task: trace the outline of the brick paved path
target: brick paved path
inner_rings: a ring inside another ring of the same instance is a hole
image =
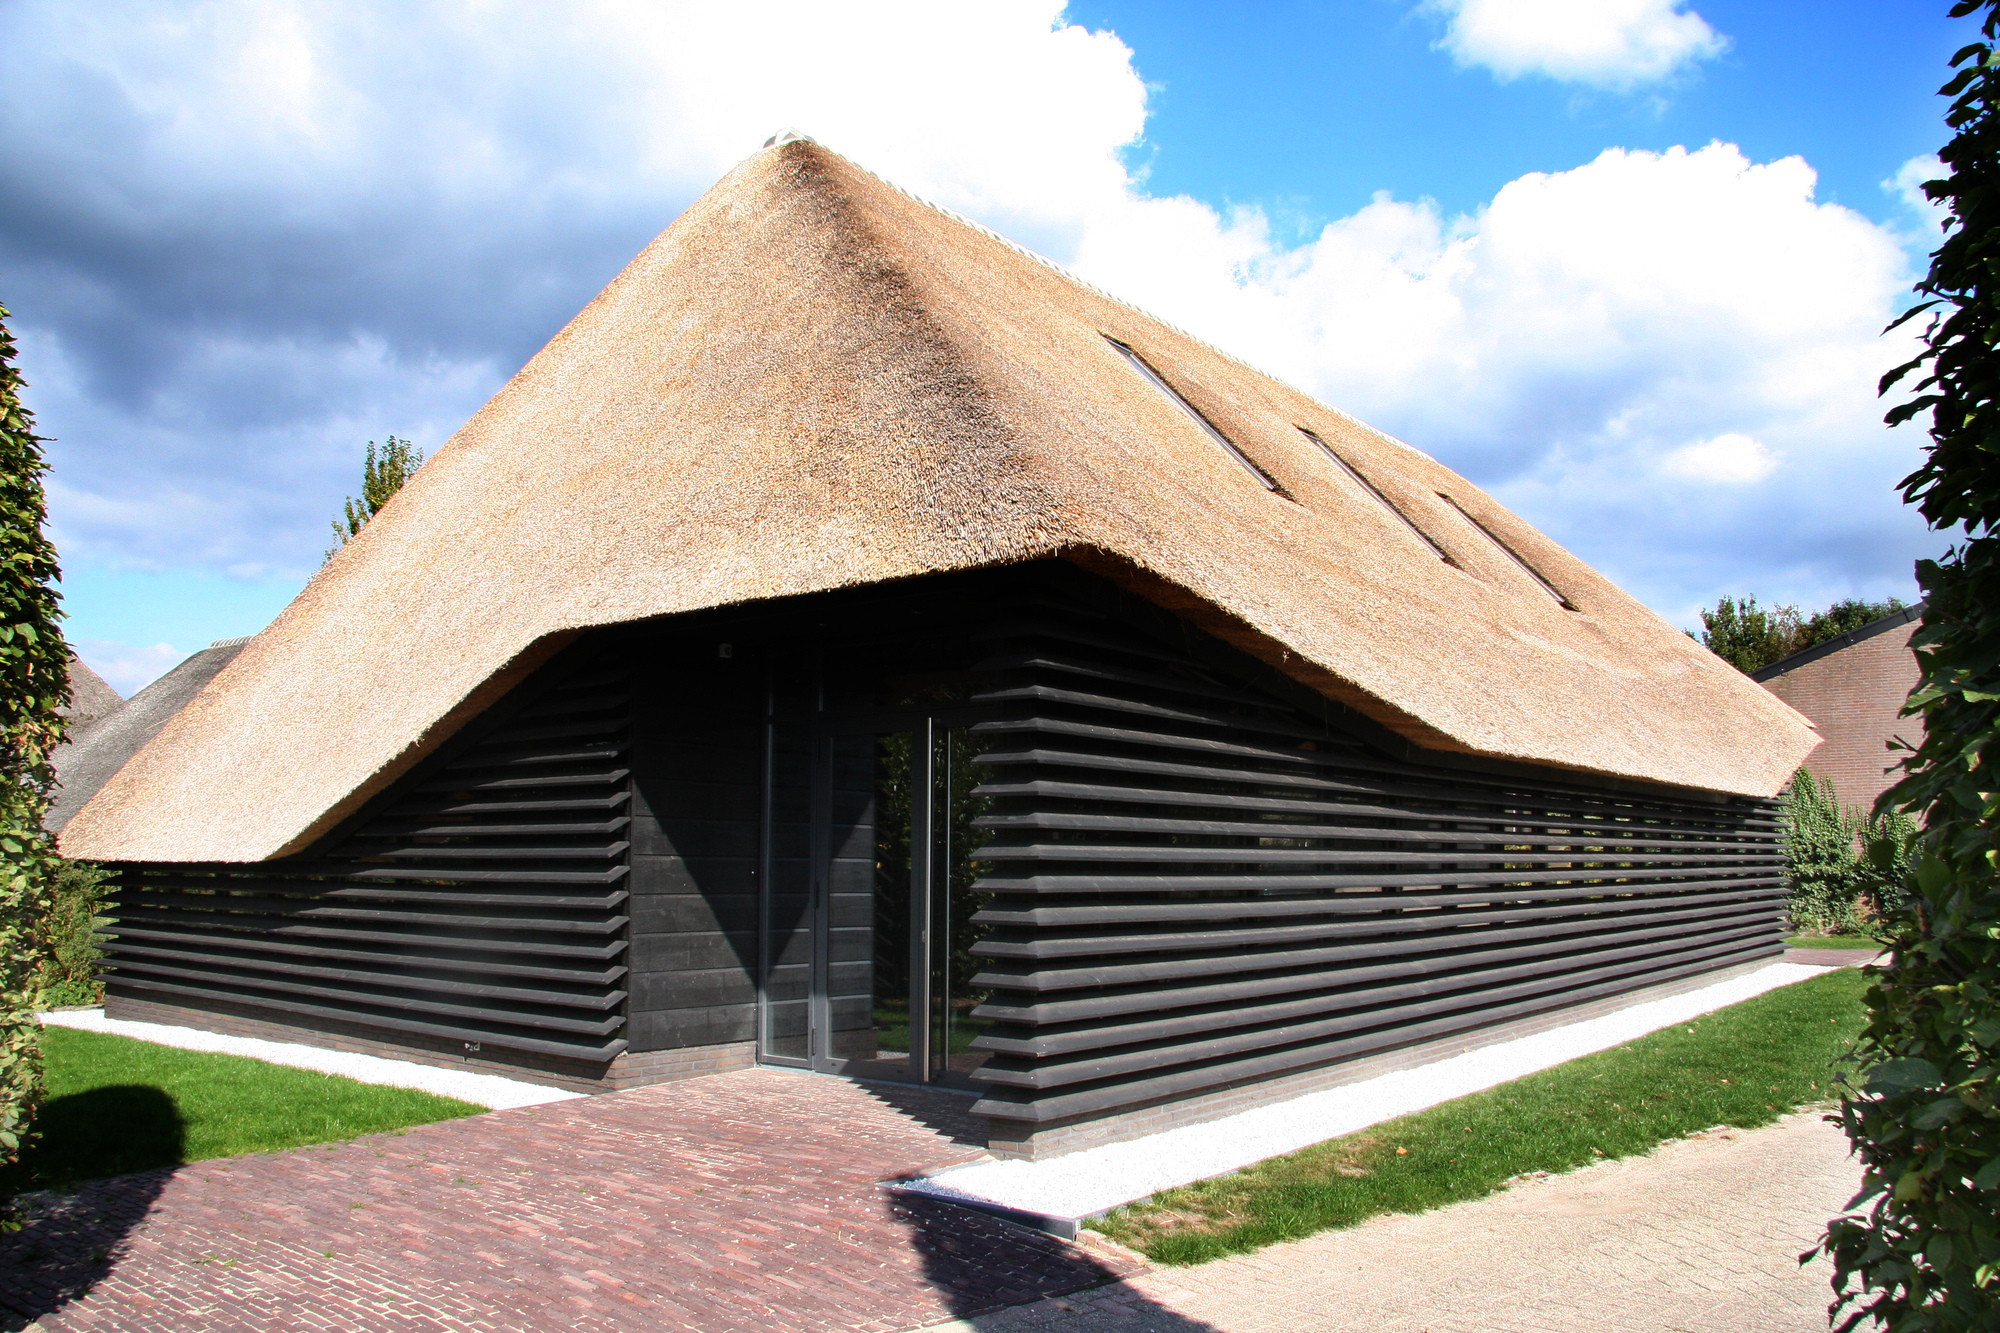
[[[1801,1271],[1795,1260],[1858,1186],[1860,1174],[1838,1129],[1803,1114],[1758,1131],[1683,1141],[1648,1156],[1528,1183],[1487,1198],[1417,1216],[1379,1218],[1358,1227],[1192,1268],[1155,1270],[1091,1291],[940,1328],[983,1333],[1601,1333],[1819,1333],[1827,1328],[1828,1270],[1819,1261]]]
[[[0,1303],[49,1330],[147,1329],[150,1333],[337,1330],[895,1330],[1073,1291],[1135,1270],[1021,1229],[955,1209],[891,1204],[878,1181],[978,1155],[963,1098],[761,1070],[486,1115],[343,1144],[203,1163],[88,1185],[0,1243]]]

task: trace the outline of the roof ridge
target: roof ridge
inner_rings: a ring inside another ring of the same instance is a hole
[[[1248,372],[1268,378],[1271,374],[1180,326],[1102,288],[1058,262],[953,209],[929,199],[876,172],[810,135],[788,130],[767,141],[762,151],[778,151],[791,142],[804,142],[839,156],[841,160],[889,189],[1002,245],[1006,248],[1050,270],[1066,280],[1111,303],[1161,325],[1198,346]],[[1287,382],[1287,386],[1350,425],[1432,462],[1438,461],[1432,455]]]

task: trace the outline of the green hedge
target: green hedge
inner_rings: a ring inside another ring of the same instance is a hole
[[[45,919],[62,862],[42,824],[54,778],[48,759],[64,734],[61,707],[69,701],[68,652],[59,629],[59,598],[52,588],[60,576],[53,548],[42,531],[46,508],[42,479],[46,465],[31,415],[19,399],[23,382],[14,365],[15,343],[5,324],[8,311],[0,306],[0,1164],[14,1162],[29,1137],[43,1085],[36,1006],[47,948]],[[0,1199],[0,1225],[12,1225],[11,1201]]]

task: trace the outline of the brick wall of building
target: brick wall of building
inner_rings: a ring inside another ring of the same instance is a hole
[[[1832,779],[1842,803],[1868,808],[1893,781],[1885,772],[1897,756],[1885,748],[1892,737],[1915,738],[1919,733],[1914,723],[1898,716],[1904,701],[1918,679],[1918,666],[1908,644],[1918,625],[1909,621],[1763,681],[1765,687],[1813,721],[1823,741],[1804,764],[1814,775]]]

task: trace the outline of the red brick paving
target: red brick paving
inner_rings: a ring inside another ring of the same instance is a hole
[[[945,1206],[890,1201],[878,1182],[978,1155],[980,1148],[962,1098],[760,1069],[478,1117],[324,1147],[208,1162],[85,1185],[0,1242],[0,1303],[49,1330],[481,1330],[898,1330],[1081,1289],[1130,1271],[1039,1234]]]

